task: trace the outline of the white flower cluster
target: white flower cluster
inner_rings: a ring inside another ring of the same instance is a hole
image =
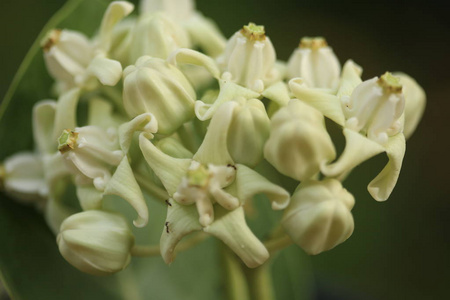
[[[112,2],[105,13],[97,35],[92,38],[71,30],[52,30],[41,43],[48,72],[54,79],[58,99],[37,102],[33,112],[33,128],[36,151],[16,154],[6,160],[0,170],[1,185],[5,191],[20,200],[37,203],[56,234],[61,254],[76,267],[85,272],[102,275],[116,272],[126,267],[133,252],[134,238],[127,222],[120,214],[108,212],[102,207],[106,195],[116,195],[128,202],[138,212],[134,226],[145,227],[151,217],[144,194],[150,195],[153,200],[167,203],[167,216],[160,242],[160,253],[167,264],[173,262],[177,244],[183,237],[200,230],[219,238],[235,252],[248,267],[257,267],[269,259],[269,251],[247,225],[245,215],[257,194],[265,194],[273,209],[285,211],[280,221],[283,233],[311,255],[330,249],[343,242],[352,234],[354,226],[351,210],[356,201],[341,183],[357,165],[382,152],[387,154],[389,162],[367,187],[373,198],[382,202],[389,197],[397,181],[405,151],[405,140],[415,129],[425,107],[425,94],[419,85],[406,74],[387,74],[363,81],[361,68],[349,59],[342,67],[324,38],[303,37],[287,63],[277,61],[275,50],[263,26],[250,23],[240,29],[227,41],[212,22],[196,11],[192,0],[142,0],[140,15],[132,15],[133,5],[124,1]],[[344,151],[339,156],[325,125],[325,118],[341,126],[346,143]],[[74,186],[82,211],[73,213],[62,201],[69,186]],[[297,181],[298,187],[291,191],[280,186],[288,177]],[[87,106],[87,115],[80,117],[80,105]]]

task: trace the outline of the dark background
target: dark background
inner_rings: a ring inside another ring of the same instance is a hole
[[[267,33],[271,38],[280,59],[287,60],[302,36],[325,36],[343,64],[349,57],[364,68],[363,78],[367,79],[388,71],[402,71],[414,77],[423,87],[427,94],[427,106],[424,117],[417,131],[407,143],[407,151],[399,181],[388,202],[378,203],[372,199],[366,190],[367,183],[377,174],[382,160],[376,159],[355,170],[345,185],[356,197],[354,212],[356,229],[353,235],[348,241],[331,251],[312,257],[317,279],[325,296],[344,293],[346,299],[413,299],[442,299],[448,297],[448,283],[450,279],[450,184],[449,180],[450,78],[450,19],[446,10],[435,2],[425,1],[343,1],[307,0],[303,1],[273,0],[258,1],[240,0],[217,1],[197,0],[197,6],[205,15],[214,19],[227,37],[249,21],[265,25]],[[48,18],[63,4],[63,0],[46,1],[26,0],[16,1],[0,0],[0,99],[4,95],[21,61]]]

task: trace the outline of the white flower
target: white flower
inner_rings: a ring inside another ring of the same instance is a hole
[[[249,25],[245,26],[231,37],[227,43],[226,47],[222,56],[218,57],[217,61],[224,72],[222,78],[226,80],[230,80],[258,92],[262,92],[267,85],[278,79],[280,75],[275,66],[276,56],[274,48],[269,38],[265,33],[264,26],[258,26],[253,23],[249,23]]]
[[[350,97],[342,97],[344,114],[346,118],[346,127],[352,130],[365,134],[368,138],[377,142],[384,146],[388,141],[389,136],[395,135],[402,131],[403,125],[400,119],[403,113],[405,102],[399,78],[394,76],[389,73],[386,73],[379,78],[375,77],[360,84],[355,88]]]
[[[332,49],[328,45],[325,39],[320,37],[312,38],[306,37],[301,39],[300,45],[292,54],[288,62],[287,75],[289,80],[296,77],[301,77],[308,87],[334,90],[338,87],[341,68],[338,60]]]
[[[348,239],[352,233],[354,228],[354,223],[351,211],[355,203],[354,198],[347,190],[343,188],[340,182],[334,179],[327,179],[323,181],[310,181],[302,183],[292,197],[290,205],[285,211],[281,222],[284,228],[293,241],[301,247],[309,254],[317,254],[331,249]]]
[[[60,231],[57,237],[57,241],[61,255],[71,264],[78,269],[84,272],[94,275],[108,275],[122,270],[127,267],[131,259],[130,251],[134,244],[134,237],[124,217],[120,215],[108,212],[95,210],[75,214],[66,219],[61,225]]]

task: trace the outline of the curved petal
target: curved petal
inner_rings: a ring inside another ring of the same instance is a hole
[[[110,3],[103,17],[99,33],[99,37],[100,49],[106,52],[109,50],[114,26],[133,11],[134,7],[132,3],[125,1],[115,1]]]
[[[33,108],[33,129],[34,141],[37,146],[38,151],[43,154],[46,153],[52,153],[56,151],[57,147],[57,140],[53,138],[53,130],[55,122],[55,117],[57,104],[56,101],[49,100],[45,100],[37,103]]]
[[[375,200],[379,201],[383,201],[387,200],[396,184],[398,179],[402,163],[406,148],[405,137],[403,133],[400,133],[390,138],[386,147],[386,154],[388,155],[389,161],[382,171],[378,174],[376,178],[369,183],[368,188],[369,192]]]
[[[343,96],[350,96],[356,86],[362,83],[361,76],[362,72],[362,68],[351,60],[348,60],[344,65],[342,72],[339,88],[337,94],[338,99]]]
[[[77,106],[79,98],[80,92],[80,88],[74,88],[61,95],[58,100],[57,103],[54,126],[53,130],[52,139],[55,141],[57,141],[64,129],[73,129],[77,126],[76,117]]]
[[[132,222],[137,227],[144,227],[148,222],[149,215],[148,214],[148,209],[143,195],[138,183],[137,183],[130,165],[129,164],[127,155],[124,157],[114,173],[111,179],[107,184],[103,195],[116,195],[122,198],[128,202],[138,213],[138,218]]]
[[[269,252],[249,228],[245,221],[244,210],[242,206],[230,212],[216,205],[216,219],[212,224],[202,229],[206,232],[220,239],[237,254],[248,267],[253,268],[260,266],[269,258]]]
[[[220,105],[228,101],[230,101],[239,97],[243,97],[247,99],[257,98],[261,95],[251,90],[236,84],[230,81],[224,80],[220,80],[220,91],[219,95],[213,104],[207,104],[201,101],[195,101],[195,114],[199,120],[204,121],[212,118],[212,117]]]
[[[189,33],[191,39],[194,44],[198,44],[204,51],[204,52],[213,57],[216,57],[222,53],[225,48],[226,40],[223,36],[220,31],[214,23],[199,13],[196,13],[186,22],[185,27]]]
[[[204,139],[193,159],[204,164],[208,164],[209,163],[217,165],[222,165],[233,164],[233,160],[228,151],[228,132],[233,116],[234,109],[239,105],[237,102],[231,101],[224,104],[220,108],[220,113],[214,115],[211,121]]]
[[[215,61],[210,57],[204,54],[194,50],[185,48],[180,48],[175,51],[171,54],[167,60],[171,63],[177,66],[179,64],[190,64],[203,67],[210,72],[212,76],[218,79],[220,76],[220,71]]]
[[[141,133],[139,137],[139,145],[146,161],[161,181],[171,197],[176,192],[182,178],[186,173],[191,163],[192,159],[182,159],[174,158],[164,153],[152,144],[149,140],[149,133]]]
[[[385,151],[385,148],[379,144],[352,130],[348,129],[344,129],[343,131],[346,141],[345,149],[337,161],[329,165],[322,165],[321,169],[322,173],[329,177],[335,177],[343,174],[351,170],[358,165],[376,155]]]
[[[139,115],[134,118],[130,121],[121,125],[118,130],[119,136],[119,140],[120,146],[124,153],[128,153],[132,140],[134,132],[138,131],[142,131],[148,133],[150,137],[154,137],[152,134],[157,132],[158,128],[158,124],[156,119],[153,114],[149,113],[145,113],[140,115]]]
[[[263,91],[262,95],[278,104],[280,107],[287,106],[287,105],[291,98],[289,94],[289,91],[287,86],[284,82],[280,81],[270,86],[266,89]]]
[[[249,201],[257,194],[265,194],[272,203],[272,209],[279,210],[286,208],[288,205],[290,200],[290,196],[288,192],[279,186],[271,182],[257,172],[243,165],[238,164],[236,167],[237,168],[235,181],[237,197],[242,203]]]
[[[302,78],[295,78],[289,81],[289,86],[291,90],[295,97],[307,103],[315,108],[320,111],[323,115],[332,120],[338,124],[344,127],[345,120],[341,105],[339,98],[332,94],[321,91],[317,89],[312,88],[308,88],[303,82]]]
[[[176,257],[175,248],[180,240],[185,236],[195,231],[200,231],[202,228],[198,220],[198,214],[195,206],[191,205],[187,206],[179,204],[171,199],[169,199],[171,204],[168,208],[167,216],[165,226],[162,233],[160,241],[160,247],[161,255],[165,262],[168,264],[172,263]]]
[[[98,55],[92,60],[87,69],[88,73],[93,74],[103,85],[110,86],[114,86],[118,83],[122,76],[122,67],[120,62],[115,60],[109,59],[100,55]]]

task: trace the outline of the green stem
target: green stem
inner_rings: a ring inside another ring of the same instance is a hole
[[[277,252],[291,245],[292,243],[292,239],[286,234],[283,235],[283,236],[268,240],[269,241],[264,242],[264,244],[271,256],[275,254]]]
[[[238,259],[227,247],[226,245],[222,244],[223,261],[225,266],[226,282],[227,292],[228,296],[227,299],[234,300],[251,300],[249,290],[243,268],[243,264]]]
[[[270,271],[270,263],[266,263],[261,266],[254,269],[247,269],[247,276],[251,294],[251,299],[266,300],[274,300],[275,296],[272,279]]]
[[[160,254],[160,245],[135,245],[131,250],[131,255],[136,257],[140,257],[159,256]],[[181,252],[193,247],[206,239],[207,235],[203,233],[200,233],[190,238],[182,241],[181,241],[176,248],[177,252]]]

